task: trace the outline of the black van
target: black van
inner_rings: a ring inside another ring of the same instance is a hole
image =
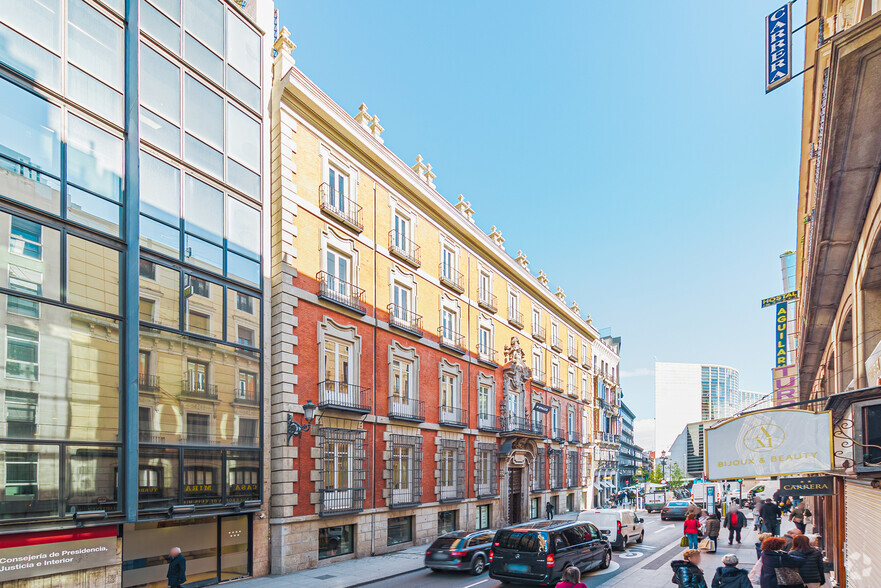
[[[610,565],[612,550],[608,541],[594,525],[588,522],[556,521],[542,521],[496,531],[490,555],[489,577],[502,581],[552,586],[560,579],[564,570],[572,565],[584,572],[593,569],[605,569]]]

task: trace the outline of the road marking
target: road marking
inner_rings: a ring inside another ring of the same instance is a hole
[[[656,534],[670,529],[673,527],[665,526],[667,527],[663,527],[653,532],[653,534]]]
[[[628,559],[633,558],[637,558],[642,557],[646,554],[640,551],[628,551],[628,552],[620,554],[619,557]]]
[[[593,577],[607,574],[615,572],[620,568],[620,564],[612,560],[609,567],[604,570],[599,570],[588,572],[581,578],[583,579],[586,577]]]
[[[488,579],[485,579],[466,586],[463,588],[473,588],[473,587],[488,581]]]

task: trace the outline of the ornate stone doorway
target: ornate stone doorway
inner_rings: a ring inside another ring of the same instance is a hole
[[[508,524],[515,524],[523,522],[522,513],[522,481],[524,468],[520,467],[509,470],[509,496],[508,503],[509,507],[508,520]]]

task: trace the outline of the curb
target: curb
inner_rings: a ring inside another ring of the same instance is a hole
[[[351,585],[350,588],[356,588],[391,579],[405,575],[427,569],[429,569],[425,566],[421,566],[421,567],[397,573],[379,578],[375,578],[367,581]]]

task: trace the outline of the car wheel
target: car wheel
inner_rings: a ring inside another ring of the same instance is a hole
[[[606,569],[610,566],[612,554],[611,555],[611,550],[607,550],[609,551],[606,551],[599,569]]]
[[[483,573],[486,569],[486,561],[484,555],[479,554],[474,557],[471,566],[471,571],[472,575],[479,575]]]
[[[644,537],[644,531],[642,531],[636,542],[639,544],[643,543]]]
[[[665,521],[668,519],[662,515],[660,518],[661,518],[661,521]]]

